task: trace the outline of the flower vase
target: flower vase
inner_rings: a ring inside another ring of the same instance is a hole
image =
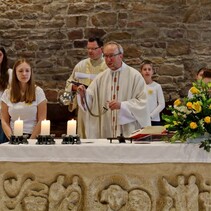
[[[200,144],[201,142],[211,138],[210,134],[205,134],[200,136],[199,136],[195,138],[187,138],[186,143]]]

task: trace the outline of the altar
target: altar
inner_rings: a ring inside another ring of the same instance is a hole
[[[37,145],[35,140],[30,140],[28,145],[21,144],[19,145],[4,144],[0,145],[0,210],[5,211],[9,210],[46,211],[68,210],[81,211],[157,211],[177,210],[211,211],[211,154],[199,148],[199,144],[183,144],[179,143],[173,144],[161,142],[138,142],[119,144],[116,140],[111,143],[105,139],[94,140],[90,139],[82,139],[80,144],[61,144],[62,139],[56,139],[56,145]]]

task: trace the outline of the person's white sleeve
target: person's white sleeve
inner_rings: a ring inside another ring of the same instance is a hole
[[[38,105],[45,100],[47,100],[44,92],[43,89],[37,86],[36,89],[36,100]]]
[[[9,94],[10,90],[8,89],[6,89],[3,93],[1,97],[1,102],[2,100],[5,104],[9,105],[8,104],[10,100],[8,99],[10,99],[10,95]]]
[[[151,112],[150,116],[152,119],[160,114],[160,113],[165,107],[165,101],[162,89],[160,85],[158,85],[157,88],[157,98],[158,106]]]
[[[87,107],[85,103],[85,105],[82,105],[81,98],[79,94],[77,94],[77,101],[78,105],[84,112],[87,111]],[[91,108],[92,102],[93,100],[91,99],[93,99],[92,96],[93,95],[90,95],[87,91],[86,89],[86,94],[85,98],[86,96],[86,101],[89,107],[90,108]]]
[[[136,121],[136,120],[133,115],[124,102],[121,102],[121,107],[119,113],[119,124],[122,125],[130,123]]]

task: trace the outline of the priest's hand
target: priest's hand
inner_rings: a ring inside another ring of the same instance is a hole
[[[79,94],[81,99],[81,103],[85,111],[86,109],[85,110],[86,105],[85,107],[85,101],[86,89],[84,85],[79,85],[77,89],[77,93]]]
[[[112,110],[117,110],[121,108],[121,102],[115,101],[117,100],[111,100],[113,101],[108,101],[108,107]]]

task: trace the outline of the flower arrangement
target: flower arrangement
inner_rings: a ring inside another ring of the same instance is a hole
[[[173,136],[170,139],[171,143],[176,141],[179,140],[184,143],[188,138],[193,139],[202,136],[208,137],[208,140],[201,141],[200,148],[204,148],[205,150],[209,152],[211,147],[211,135],[209,139],[209,134],[211,134],[211,82],[206,83],[201,80],[196,81],[198,82],[193,83],[193,87],[189,90],[192,94],[192,98],[188,98],[178,99],[174,101],[174,105],[167,108],[170,110],[172,115],[162,115],[162,119],[165,121],[165,126],[167,130],[173,132]]]

